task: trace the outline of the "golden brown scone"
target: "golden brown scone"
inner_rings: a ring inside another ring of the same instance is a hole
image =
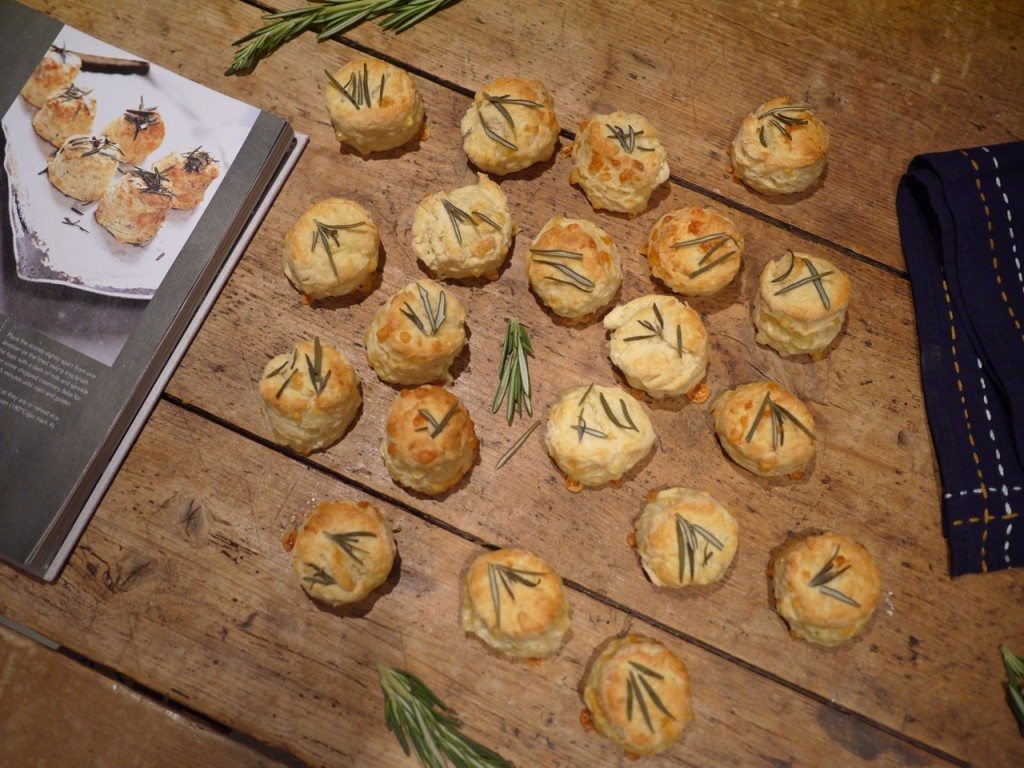
[[[514,77],[503,77],[490,82],[475,94],[474,100],[461,123],[464,150],[472,164],[485,171],[502,175],[509,174],[550,159],[558,139],[559,127],[554,111],[553,99],[542,82]]]
[[[755,474],[765,477],[799,474],[813,458],[816,448],[815,425],[813,415],[801,400],[775,382],[766,380],[742,385],[721,394],[713,405],[714,425],[719,441],[726,452],[737,464]]]
[[[200,147],[184,152],[172,152],[157,162],[155,167],[168,178],[171,190],[175,197],[172,203],[172,209],[192,209],[201,203],[209,186],[219,175],[219,162]]]
[[[340,198],[329,198],[314,203],[297,219],[284,238],[283,259],[283,272],[298,290],[314,299],[346,295],[358,289],[371,287],[373,273],[377,270],[380,242],[378,230],[369,212],[356,202]]]
[[[162,174],[134,167],[108,188],[100,200],[95,213],[96,220],[120,242],[132,244],[144,243],[153,238],[165,221],[173,198],[166,179]]]
[[[686,666],[672,651],[656,640],[632,634],[611,641],[589,667],[584,688],[584,700],[597,730],[628,752],[639,755],[651,755],[663,752],[673,744],[693,718],[690,682]]]
[[[657,399],[681,395],[690,391],[704,380],[708,363],[708,335],[700,316],[696,311],[674,297],[654,294],[637,298],[616,308],[604,318],[603,325],[612,331],[609,341],[609,356],[614,365],[623,372],[630,386],[641,389]]]
[[[259,385],[262,409],[277,441],[304,455],[328,447],[340,439],[353,421],[362,402],[359,376],[344,355],[333,347],[315,338],[300,343],[290,352],[276,356],[267,363]]]
[[[92,202],[99,199],[109,187],[122,159],[120,149],[110,139],[87,136],[72,136],[47,162],[48,177],[53,186],[66,195],[85,202]]]
[[[144,160],[161,145],[165,136],[165,125],[157,107],[146,107],[141,97],[138,108],[130,108],[109,123],[103,130],[102,134],[118,144],[124,154],[125,162],[140,166]]]
[[[735,556],[738,544],[738,526],[733,516],[719,501],[704,491],[676,487],[660,491],[647,505],[635,524],[637,547],[643,569],[655,585],[678,588],[693,584],[711,584],[721,579]]]
[[[583,190],[594,208],[635,215],[643,212],[653,191],[670,177],[666,153],[653,126],[641,115],[618,111],[610,114],[600,114],[580,123],[578,134],[572,145],[571,152],[573,165],[570,177],[570,184],[578,184]]]
[[[790,194],[803,191],[817,179],[825,168],[829,137],[826,127],[807,105],[781,96],[764,103],[744,118],[738,133],[732,144],[732,156],[735,172],[747,186],[761,193],[772,195]]]
[[[788,542],[774,562],[773,572],[774,590],[777,610],[789,626],[792,634],[814,643],[831,646],[844,642],[862,631],[876,608],[880,595],[880,572],[867,550],[857,542],[841,534],[829,532]]]
[[[594,223],[584,220],[554,217],[546,223],[526,254],[526,274],[534,291],[544,304],[557,315],[572,320],[585,321],[612,302],[621,284],[622,276],[620,257],[611,237]]]
[[[500,187],[483,174],[478,174],[478,183],[426,196],[417,207],[413,215],[412,232],[412,245],[419,258],[436,279],[455,279],[484,276],[495,280],[509,249],[513,232],[512,220],[507,200]]]
[[[50,93],[32,119],[34,131],[43,139],[59,149],[72,136],[91,133],[97,105],[96,99],[90,96],[92,91],[78,88],[74,83],[64,89]]]
[[[656,435],[644,408],[631,394],[616,386],[592,385],[572,388],[552,407],[548,417],[545,445],[549,454],[562,471],[572,480],[586,487],[595,487],[619,479],[645,457],[653,446]]]
[[[71,85],[81,72],[81,59],[75,54],[57,45],[52,45],[21,90],[21,95],[34,107],[40,108],[49,95],[56,91],[64,89]]]
[[[461,578],[461,604],[460,625],[465,632],[475,634],[491,647],[513,658],[541,658],[558,651],[570,627],[570,613],[560,576],[540,557],[522,549],[503,549],[483,554],[476,558]]]
[[[827,260],[810,254],[790,251],[788,255],[768,263],[762,272],[753,306],[753,318],[757,331],[756,342],[768,345],[784,356],[806,353],[816,358],[820,357],[842,329],[851,293],[851,286],[848,276]]]
[[[744,251],[744,237],[728,218],[710,209],[689,206],[671,211],[660,218],[652,228],[646,248],[646,254],[653,276],[665,283],[674,292],[684,295],[710,295],[727,286],[739,272]]]
[[[429,495],[441,494],[455,486],[474,464],[478,454],[478,443],[472,419],[459,398],[439,386],[426,385],[400,392],[387,414],[386,433],[381,444],[381,452],[386,468],[394,481],[410,489]]]
[[[381,380],[402,385],[452,381],[450,367],[466,344],[465,309],[455,294],[430,279],[421,279],[402,288],[379,309],[365,334],[365,344],[369,363]]]
[[[386,580],[392,568],[397,549],[391,529],[379,510],[368,502],[324,501],[317,505],[297,531],[292,556],[293,569],[304,591],[312,598],[334,606],[357,603]]]
[[[397,148],[407,143],[419,135],[424,121],[424,111],[422,98],[412,79],[404,70],[374,58],[362,57],[349,62],[332,74],[325,90],[326,104],[338,141],[351,146],[363,155]]]

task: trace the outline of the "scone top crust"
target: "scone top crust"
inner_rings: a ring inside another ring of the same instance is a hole
[[[594,208],[633,214],[638,214],[645,210],[650,196],[654,189],[669,178],[667,155],[654,128],[646,118],[638,114],[617,111],[610,114],[596,115],[581,123],[571,150],[573,165],[570,177],[570,184],[580,184]]]
[[[831,317],[844,315],[851,295],[851,283],[846,274],[828,260],[808,253],[791,252],[768,263],[762,272],[759,282],[759,299],[763,309],[774,315],[779,315],[806,323],[816,323]]]
[[[108,169],[112,168],[116,169],[123,158],[123,154],[117,144],[106,137],[99,137],[87,135],[70,136],[61,147],[47,160],[50,165],[55,163],[73,165],[82,168]]]
[[[323,602],[335,605],[357,602],[385,581],[392,568],[396,552],[396,544],[389,525],[377,508],[365,501],[324,501],[319,504],[298,529],[292,554],[293,569],[303,589],[312,597]]]
[[[50,94],[71,84],[81,72],[81,60],[77,55],[53,44],[37,66],[21,91],[21,95],[33,106],[39,108]]]
[[[138,107],[126,109],[122,114],[110,122],[103,130],[103,135],[118,143],[125,157],[125,161],[134,164],[140,164],[146,157],[160,146],[165,136],[165,125],[157,106],[146,106],[141,96]]]
[[[824,169],[829,141],[827,128],[807,104],[787,97],[779,97],[766,102],[744,117],[732,147],[734,165],[744,182],[758,191],[770,194],[788,194],[801,191],[810,185]]]
[[[500,174],[509,174],[550,158],[558,138],[559,128],[550,93],[541,81],[510,77],[501,77],[489,83],[476,93],[474,100],[461,123],[464,150],[472,163],[484,171]]]
[[[632,634],[611,642],[590,667],[584,690],[584,700],[599,731],[627,751],[642,755],[656,754],[665,751],[675,742],[693,717],[690,682],[686,666],[673,652],[656,640]]]
[[[542,558],[523,549],[503,549],[479,555],[471,564],[464,578],[465,587],[475,615],[483,622],[490,634],[515,639],[523,639],[543,635],[558,623],[568,611],[561,578]]]
[[[478,174],[478,183],[450,191],[431,194],[424,198],[414,212],[412,227],[412,241],[414,250],[435,277],[442,279],[487,276],[495,279],[510,247],[512,234],[512,219],[506,197],[500,187],[483,174]]]
[[[206,189],[220,174],[219,162],[200,146],[186,152],[171,152],[156,163],[155,168],[167,176],[175,199],[171,207],[178,209],[187,209],[195,207],[202,201]]]
[[[358,375],[345,356],[333,347],[315,338],[300,342],[292,351],[272,358],[265,367],[259,386],[260,394],[266,407],[292,419],[298,419],[310,409],[329,410],[339,403],[359,403],[361,399]]]
[[[621,284],[622,277],[620,257],[611,237],[594,223],[584,220],[555,217],[546,223],[526,254],[526,272],[531,285],[538,296],[556,315],[575,320],[585,319],[607,306],[614,298]]]
[[[70,137],[47,161],[48,176],[52,184],[63,193],[80,200],[91,201],[99,199],[106,191],[123,157],[117,145],[108,139],[83,135]]]
[[[348,294],[360,287],[377,268],[380,243],[378,230],[368,211],[356,202],[340,198],[329,198],[314,203],[296,220],[284,238],[283,269],[288,279],[302,292],[315,299]]]
[[[703,491],[678,487],[661,490],[647,505],[635,525],[638,549],[644,569],[656,586],[681,587],[691,584],[710,584],[722,578],[734,557],[738,544],[738,526],[733,516],[717,499]]]
[[[652,228],[648,242],[646,254],[653,275],[674,291],[684,295],[708,295],[716,292],[730,283],[739,271],[745,246],[742,234],[728,218],[711,209],[689,206],[671,211],[660,218]]]
[[[658,399],[683,394],[699,384],[706,374],[708,359],[708,335],[698,312],[674,297],[654,294],[637,298],[616,308],[604,318],[603,325],[612,331],[609,344],[611,361],[623,372],[631,386],[639,388]]]

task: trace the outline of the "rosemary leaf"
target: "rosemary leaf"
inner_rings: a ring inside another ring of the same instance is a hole
[[[579,401],[578,405],[582,406],[584,402],[594,387],[594,383],[591,383],[586,390]]]
[[[481,125],[485,134],[494,141],[514,151],[518,150],[517,145],[496,133],[484,119],[482,115],[479,116]]]
[[[528,251],[533,254],[561,258],[566,258],[576,260],[581,260],[583,257],[581,253],[574,252],[558,249],[536,249],[532,248]]]
[[[625,403],[624,399],[620,398],[620,405],[625,423],[620,422],[616,415],[615,415],[603,393],[600,393],[599,397],[601,405],[606,415],[615,426],[621,429],[626,430],[639,431],[632,419]]]
[[[275,399],[279,399],[287,387],[296,372],[295,370],[292,370],[287,377],[280,387],[275,396]]]
[[[733,250],[727,252],[722,256],[711,262],[702,266],[687,275],[690,279],[695,278],[705,273],[711,269],[723,263],[737,252]]]
[[[365,538],[377,538],[376,534],[369,531],[356,531],[336,533],[326,532],[325,530],[324,535],[343,550],[346,554],[356,562],[362,565],[363,561],[359,555],[368,555],[370,551],[357,545],[359,540]]]
[[[772,283],[783,282],[790,275],[794,268],[796,259],[795,253],[791,249],[787,249],[791,257],[789,267],[785,270],[783,274],[771,280]]]
[[[535,263],[550,266],[559,271],[580,287],[588,291],[592,291],[595,287],[594,283],[584,275],[570,267],[555,261],[537,258],[533,260]]]
[[[513,444],[506,453],[499,458],[495,465],[495,469],[499,469],[507,463],[518,451],[525,443],[532,434],[540,425],[540,421],[535,421]]]
[[[765,407],[771,402],[770,397],[770,392],[766,392],[748,432],[745,438],[745,442],[750,443],[764,414]]]
[[[856,600],[848,596],[842,592],[832,587],[826,586],[822,586],[818,588],[820,592],[839,601],[854,607],[861,607],[861,604]]]

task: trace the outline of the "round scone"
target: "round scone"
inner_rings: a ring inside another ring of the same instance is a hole
[[[146,107],[141,97],[138,108],[130,108],[109,123],[103,130],[102,134],[117,143],[123,152],[126,162],[139,166],[148,155],[155,151],[163,142],[165,135],[165,125],[157,107]]]
[[[771,347],[784,356],[806,353],[816,359],[820,358],[842,329],[851,293],[850,279],[828,260],[809,254],[790,251],[788,258],[784,256],[767,264],[761,274],[758,291],[753,302],[753,319],[757,330],[756,341]]]
[[[595,487],[619,479],[645,457],[653,446],[656,436],[647,414],[639,402],[623,389],[615,386],[591,385],[570,389],[551,409],[548,418],[545,442],[548,453],[572,483],[584,487]]]
[[[880,572],[867,550],[861,545],[845,535],[829,532],[787,542],[772,566],[776,608],[794,635],[815,643],[832,646],[852,638],[862,631],[876,608],[880,595]]]
[[[512,658],[542,658],[555,652],[561,645],[570,627],[570,613],[560,576],[540,557],[522,549],[503,549],[483,554],[476,558],[462,577],[460,625],[465,632],[475,634],[488,645]]]
[[[407,143],[419,135],[424,121],[424,110],[422,98],[412,79],[404,70],[374,58],[364,57],[350,61],[332,74],[326,72],[329,82],[325,90],[326,105],[339,143],[351,146],[363,155],[397,148]]]
[[[176,209],[192,209],[201,203],[209,186],[220,175],[219,162],[200,147],[184,152],[172,152],[157,162],[155,168],[167,177],[174,197],[171,208]]]
[[[387,414],[386,433],[381,444],[381,452],[386,468],[394,481],[410,489],[429,495],[441,494],[455,486],[476,462],[479,446],[473,422],[468,411],[459,398],[439,386],[426,385],[400,392]]]
[[[548,308],[561,317],[580,322],[586,321],[612,302],[621,284],[622,276],[620,257],[611,237],[594,223],[584,220],[555,217],[548,221],[537,236],[526,255],[526,274],[535,293]]]
[[[38,108],[42,106],[45,100],[55,91],[66,88],[72,84],[81,72],[81,59],[75,54],[57,45],[51,45],[49,49],[21,90],[21,94],[29,103]]]
[[[612,331],[609,342],[609,355],[613,364],[623,372],[630,386],[641,389],[657,399],[690,393],[704,380],[708,363],[708,335],[700,316],[696,311],[674,297],[661,295],[646,295],[617,307],[604,318],[603,325]],[[701,399],[695,392],[691,397]]]
[[[624,637],[613,639],[589,667],[583,693],[585,703],[597,730],[628,752],[639,755],[651,755],[663,752],[675,742],[693,718],[690,681],[686,666],[672,651],[656,640],[629,633]]]
[[[122,159],[120,149],[110,139],[87,136],[75,136],[68,139],[61,148],[47,159],[47,171],[50,182],[62,193],[81,201],[92,202],[103,196],[109,186]]]
[[[618,111],[610,114],[597,115],[580,123],[579,130],[571,148],[572,167],[569,183],[580,185],[594,208],[635,215],[643,212],[653,191],[670,177],[666,153],[653,126],[641,115]]]
[[[814,416],[801,400],[775,382],[767,380],[738,386],[721,394],[713,405],[714,425],[720,443],[728,455],[740,466],[757,475],[767,477],[787,475],[798,476],[815,455],[816,445]]]
[[[367,502],[333,501],[320,502],[298,529],[292,553],[293,569],[304,591],[314,599],[335,606],[358,602],[386,580],[393,566],[397,548],[390,526],[377,508]]]
[[[646,254],[653,276],[663,282],[674,292],[685,295],[710,295],[722,289],[732,281],[740,270],[744,248],[744,237],[728,218],[710,209],[688,206],[670,212],[661,217],[652,228],[646,247]]]
[[[32,119],[32,124],[35,131],[41,138],[59,149],[70,137],[90,133],[96,113],[97,103],[96,99],[90,96],[92,90],[83,90],[72,84],[62,90],[54,92],[47,97]]]
[[[283,271],[291,283],[301,292],[314,299],[346,295],[361,288],[367,290],[372,287],[373,274],[377,270],[380,242],[378,230],[368,211],[356,202],[340,198],[329,198],[314,203],[297,219],[284,238],[283,257]]]
[[[423,279],[407,285],[390,298],[378,311],[365,334],[365,343],[369,364],[383,381],[404,385],[451,381],[450,367],[466,344],[465,309],[457,297],[432,280]]]
[[[482,275],[497,280],[499,270],[507,255],[513,232],[512,221],[507,200],[500,187],[483,174],[478,174],[479,183],[426,196],[414,211],[412,226],[412,244],[414,250],[433,276],[439,279],[478,277]]]
[[[278,442],[304,455],[328,447],[339,440],[353,421],[362,402],[358,375],[343,353],[315,338],[298,344],[292,352],[276,356],[267,363],[259,385],[262,410]]]
[[[766,102],[744,117],[739,131],[732,144],[732,158],[735,172],[745,184],[756,191],[771,195],[791,194],[803,191],[817,179],[825,168],[829,137],[827,128],[808,106],[783,96]]]
[[[559,127],[554,111],[553,99],[542,82],[514,77],[503,77],[489,83],[475,94],[474,100],[461,122],[464,149],[470,161],[481,170],[501,175],[509,174],[550,159],[558,139]]]
[[[732,514],[716,499],[704,491],[676,487],[659,491],[649,502],[635,524],[636,543],[642,566],[654,585],[669,587],[684,587],[691,584],[709,584],[720,580],[733,560],[738,544],[738,526]]]
[[[134,167],[108,188],[100,199],[95,214],[95,219],[121,243],[138,244],[146,242],[155,236],[165,221],[173,199],[165,176],[157,172]]]

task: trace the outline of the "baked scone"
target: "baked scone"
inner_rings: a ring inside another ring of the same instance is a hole
[[[809,254],[790,251],[787,255],[766,264],[759,281],[759,288],[753,303],[753,320],[757,330],[756,341],[771,347],[784,356],[806,353],[818,360],[842,329],[851,293],[850,279],[843,272],[826,259]]]
[[[765,380],[741,385],[720,395],[713,406],[714,426],[720,443],[728,455],[740,466],[757,475],[767,477],[787,475],[798,476],[814,456],[816,447],[815,425],[813,415],[802,401],[774,381]]]
[[[440,386],[426,385],[401,391],[387,414],[386,432],[381,444],[381,452],[386,468],[394,481],[410,489],[429,495],[441,494],[455,486],[474,464],[478,455],[478,443],[472,419],[460,399]]]
[[[397,548],[390,526],[377,508],[365,501],[356,502],[332,500],[319,503],[298,529],[292,552],[293,569],[304,591],[312,598],[334,606],[357,603],[386,580],[393,566]]]
[[[738,544],[738,526],[732,514],[716,499],[704,491],[676,487],[659,491],[649,502],[635,524],[637,548],[643,569],[655,585],[667,587],[684,587],[691,584],[709,584],[720,580],[733,560]]]
[[[339,143],[351,146],[363,155],[397,148],[407,143],[420,134],[424,119],[424,110],[422,98],[412,79],[404,70],[374,58],[362,57],[349,62],[332,74],[325,71],[329,81],[325,90],[326,105]]]
[[[476,93],[474,99],[461,123],[464,149],[469,160],[481,170],[501,175],[513,173],[549,159],[554,151],[560,129],[555,115],[553,99],[542,82],[514,77],[502,77],[489,83]]]
[[[162,144],[165,136],[165,125],[157,107],[146,107],[141,96],[138,108],[127,109],[104,128],[102,134],[118,144],[124,154],[125,162],[135,165],[141,165],[144,160]]]
[[[696,296],[713,294],[728,285],[739,272],[744,252],[744,237],[727,217],[711,209],[689,206],[671,211],[660,218],[652,228],[645,251],[653,275],[678,294]]]
[[[340,198],[327,198],[313,204],[297,219],[284,238],[283,255],[283,271],[291,283],[301,292],[314,299],[346,295],[358,289],[372,288],[373,274],[377,271],[380,246],[379,232],[369,212],[356,202]]]
[[[545,445],[550,456],[572,482],[584,487],[595,487],[619,479],[645,457],[653,446],[656,436],[647,414],[641,404],[626,391],[618,387],[592,384],[571,389],[552,407],[548,417]]]
[[[191,150],[183,152],[172,152],[157,162],[155,168],[167,177],[173,196],[172,209],[193,209],[201,203],[209,186],[220,175],[219,162],[199,146]]]
[[[478,277],[482,275],[497,280],[499,270],[507,255],[513,233],[512,220],[507,200],[500,187],[483,174],[478,174],[479,183],[426,196],[417,207],[413,215],[412,230],[412,245],[419,258],[435,278],[441,279]]]
[[[827,129],[809,106],[785,97],[779,97],[766,102],[744,117],[738,133],[732,144],[732,158],[735,172],[745,184],[756,191],[771,195],[791,194],[803,191],[817,179],[825,168],[829,137]]]
[[[81,201],[90,202],[98,200],[109,187],[122,159],[122,155],[118,146],[105,137],[99,138],[85,135],[70,137],[60,149],[46,160],[48,177],[53,186],[64,194]]]
[[[773,577],[776,608],[794,635],[814,643],[831,646],[844,642],[862,631],[876,608],[880,595],[880,572],[867,550],[861,545],[845,535],[829,532],[788,542],[774,562]]]
[[[166,177],[157,172],[133,167],[115,183],[107,188],[100,200],[95,213],[95,219],[121,243],[137,244],[147,242],[155,236],[165,221],[173,199]]]
[[[611,237],[594,223],[584,220],[554,217],[545,224],[526,254],[526,274],[534,291],[543,303],[557,315],[575,321],[586,321],[612,302],[621,284],[622,276],[620,257]]]
[[[667,156],[656,131],[646,118],[637,114],[616,111],[610,114],[600,114],[580,123],[578,134],[571,147],[572,167],[569,183],[580,185],[594,208],[635,215],[643,212],[653,191],[670,177]]]
[[[673,744],[693,718],[690,681],[686,666],[672,651],[656,640],[633,633],[611,641],[604,650],[591,664],[587,673],[583,696],[593,722],[598,731],[628,752],[639,755],[651,755],[663,752]]]
[[[359,376],[345,356],[333,347],[315,339],[301,342],[290,352],[276,356],[267,363],[259,385],[262,410],[277,441],[303,455],[328,447],[340,439],[353,421],[362,402]]]
[[[570,613],[560,576],[540,557],[522,549],[503,549],[481,554],[462,576],[460,625],[464,631],[478,636],[488,645],[512,658],[542,658],[558,651],[570,627]]]
[[[451,381],[450,367],[466,344],[465,309],[456,296],[431,279],[421,279],[404,287],[389,299],[378,311],[365,334],[365,343],[369,364],[383,381],[404,385]]]
[[[708,362],[708,335],[700,316],[696,311],[674,297],[661,295],[647,295],[618,306],[604,318],[603,325],[612,331],[609,341],[609,356],[614,365],[623,372],[630,386],[641,389],[657,399],[676,396],[690,392],[702,382],[706,374]]]
[[[40,108],[49,95],[56,91],[64,89],[71,85],[81,72],[81,60],[79,56],[57,45],[51,45],[49,49],[21,90],[21,95],[34,107]]]
[[[92,90],[82,90],[72,83],[62,90],[55,91],[46,98],[37,112],[33,115],[32,124],[37,135],[59,149],[72,136],[91,133],[97,106],[97,100],[90,96]]]

